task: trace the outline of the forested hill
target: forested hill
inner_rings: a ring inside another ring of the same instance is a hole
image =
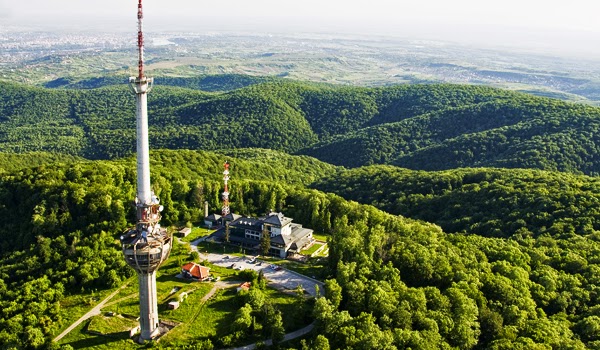
[[[416,171],[390,166],[377,165],[342,171],[333,177],[324,178],[312,186],[322,191],[335,193],[347,199],[373,205],[387,212],[439,224],[446,232],[475,233],[486,237],[521,238],[542,236],[569,237],[576,235],[592,235],[598,240],[597,233],[600,227],[600,178],[582,175],[526,169],[460,169],[436,172]]]
[[[596,174],[600,172],[600,108],[586,106],[480,86],[444,85],[408,85],[380,88],[336,87],[287,81],[271,81],[221,93],[157,85],[149,97],[150,141],[153,148],[220,149],[247,147],[265,148],[313,156],[329,163],[351,167],[372,164],[395,164],[403,167],[432,170],[462,167],[485,166],[518,168],[524,167]],[[135,128],[133,96],[124,85],[87,90],[75,89],[43,89],[8,83],[0,83],[0,151],[16,152],[37,151],[59,152],[94,159],[107,159],[125,156],[133,152],[135,147]]]
[[[213,92],[218,91],[229,91],[252,85],[275,80],[277,78],[260,76],[253,76],[237,74],[223,74],[221,75],[205,75],[194,77],[177,77],[161,76],[154,78],[155,83],[159,85],[179,87],[194,89]],[[78,80],[77,79],[59,78],[45,83],[44,87],[50,88],[73,89],[92,89],[109,86],[127,84],[129,77],[125,76],[108,76],[104,77],[97,77]]]
[[[318,272],[327,279],[322,297],[315,301],[314,313],[317,324],[313,332],[333,349],[582,349],[599,347],[600,320],[598,280],[600,245],[597,230],[598,181],[590,177],[534,171],[466,170],[430,174],[380,166],[342,171],[339,185],[362,195],[372,190],[375,205],[383,206],[403,190],[411,199],[409,203],[439,215],[465,213],[467,231],[477,230],[477,221],[490,228],[490,234],[476,235],[446,234],[439,226],[391,214],[332,194],[302,187],[320,174],[324,177],[341,170],[307,157],[292,156],[268,150],[239,150],[227,152],[232,165],[231,198],[233,211],[252,215],[274,208],[294,217],[294,221],[328,235],[329,256],[327,266]],[[70,323],[63,318],[72,311],[64,297],[105,288],[116,288],[135,273],[125,265],[116,237],[133,221],[134,211],[130,205],[135,189],[135,161],[133,157],[114,161],[81,161],[57,162],[49,156],[48,163],[27,167],[27,162],[6,165],[6,169],[19,169],[0,174],[0,214],[3,218],[0,233],[0,348],[58,348],[50,340]],[[200,220],[205,199],[216,210],[222,183],[219,175],[224,155],[210,152],[167,150],[152,153],[153,187],[165,208],[161,223],[168,225]],[[520,226],[509,239],[502,238],[491,228],[494,214]],[[455,189],[464,193],[463,208],[451,201],[435,204],[435,197],[452,196]],[[544,231],[527,225],[542,225],[552,210],[558,223]],[[381,187],[359,187],[350,180],[360,175],[366,183],[382,182]],[[160,273],[179,273],[181,264],[173,263],[169,269],[161,268]],[[407,182],[401,190],[386,178]],[[190,348],[206,338],[184,340]],[[534,217],[529,207],[538,205],[540,218]],[[470,206],[482,205],[482,211],[471,215]],[[169,348],[165,340],[154,346]],[[208,336],[218,346],[219,338]],[[483,199],[475,201],[480,191]]]
[[[522,96],[516,96],[510,99],[497,99],[493,101],[446,109],[409,118],[399,122],[382,124],[346,134],[320,143],[302,152],[328,162],[351,167],[373,164],[392,164],[413,169],[436,170],[470,167],[532,168],[600,174],[600,108],[571,104],[555,100]],[[337,156],[343,151],[348,156],[342,157]]]

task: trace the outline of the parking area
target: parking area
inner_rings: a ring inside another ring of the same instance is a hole
[[[277,286],[289,289],[295,289],[300,284],[310,295],[315,296],[316,292],[315,286],[318,285],[321,292],[323,291],[323,283],[293,271],[270,264],[257,259],[252,263],[252,257],[241,257],[210,253],[208,254],[201,254],[201,258],[207,260],[213,264],[224,267],[232,268],[240,270],[249,269],[257,271],[262,271],[269,282]]]

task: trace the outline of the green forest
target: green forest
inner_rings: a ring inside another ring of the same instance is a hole
[[[315,329],[301,341],[276,345],[283,349],[600,349],[600,191],[597,131],[600,109],[480,86],[440,85],[411,85],[376,88],[351,88],[272,80],[258,81],[226,79],[227,84],[201,80],[175,81],[169,86],[156,86],[149,97],[152,186],[165,208],[161,223],[169,227],[201,222],[205,200],[213,211],[219,211],[223,161],[231,163],[230,197],[233,212],[255,216],[274,208],[328,238],[329,256],[321,272],[326,286],[314,303]],[[135,188],[135,126],[133,98],[125,86],[107,80],[76,86],[74,82],[58,82],[50,89],[0,82],[0,228],[0,349],[60,349],[51,339],[68,325],[65,317],[67,297],[118,287],[135,273],[123,261],[118,236],[133,223]],[[205,341],[190,341],[189,348],[211,348]]]
[[[442,84],[396,86],[376,88],[343,87],[278,80],[229,76],[225,78],[165,78],[165,85],[156,85],[149,102],[151,144],[158,149],[187,149],[218,150],[236,148],[262,148],[312,156],[327,163],[349,167],[377,164],[389,164],[416,170],[441,170],[468,167],[532,168],[595,175],[599,173],[598,144],[600,108],[486,87]],[[132,155],[135,147],[134,98],[123,84],[111,85],[122,78],[100,78],[96,85],[88,81],[58,89],[41,88],[0,81],[0,151],[18,153],[37,151],[57,152],[92,159],[113,159]]]

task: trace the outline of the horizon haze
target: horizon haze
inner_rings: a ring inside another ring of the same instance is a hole
[[[400,4],[390,0],[376,0],[371,2],[331,0],[326,2],[314,0],[287,2],[264,0],[252,2],[237,0],[203,3],[188,0],[148,1],[144,2],[146,31],[151,32],[185,31],[198,32],[231,32],[284,34],[295,33],[312,33],[378,35],[420,40],[436,40],[483,47],[512,47],[532,52],[556,54],[561,56],[600,57],[600,45],[596,45],[600,36],[600,22],[595,18],[600,11],[600,3],[580,0],[570,2],[533,0],[529,1],[507,0],[501,3],[492,3],[470,0],[446,1],[428,0],[417,3]],[[136,0],[89,0],[84,2],[76,0],[31,0],[26,2],[0,1],[0,26],[6,27],[15,26],[43,30],[95,31],[132,31],[135,27]]]

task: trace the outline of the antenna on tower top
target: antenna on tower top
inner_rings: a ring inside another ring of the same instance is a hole
[[[142,22],[143,18],[142,0],[139,0],[138,7],[138,15],[137,13],[138,21],[138,55],[139,59],[138,64],[138,77],[141,81],[144,77],[144,47],[143,26]]]

